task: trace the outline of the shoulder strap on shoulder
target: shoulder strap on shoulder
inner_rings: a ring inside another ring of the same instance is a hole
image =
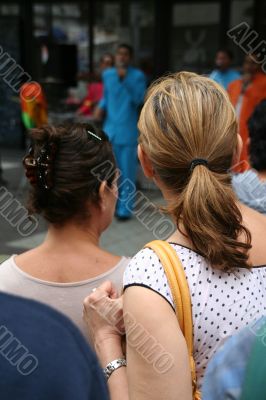
[[[187,281],[182,264],[176,252],[170,244],[164,241],[156,240],[149,243],[145,246],[155,251],[161,262],[165,271],[175,304],[176,308],[176,314],[182,331],[185,337],[189,350],[193,343],[193,336],[192,313],[190,293]]]
[[[177,279],[174,264],[176,260],[174,259],[170,248],[169,252],[169,244],[163,241],[159,240],[155,240],[145,245],[145,248],[149,248],[153,250],[156,254],[160,260],[165,272],[171,291],[175,306],[176,310],[176,315],[182,332],[184,333],[184,323],[183,304],[182,295],[180,291],[179,283]]]
[[[195,364],[193,356],[193,329],[192,312],[190,292],[189,288],[182,264],[176,252],[171,245],[167,242],[159,240],[154,240],[143,247],[152,249],[157,255],[160,260],[165,272],[171,291],[176,308],[176,315],[182,332],[185,338],[189,354],[192,377],[194,389],[196,390],[196,375]]]

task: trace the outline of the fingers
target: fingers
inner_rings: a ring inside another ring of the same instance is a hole
[[[112,291],[110,282],[106,282],[98,288],[93,290],[91,294],[84,299],[83,315],[86,320],[87,316],[90,320],[96,317],[96,315],[106,322],[111,326],[116,327],[120,334],[124,334],[123,308],[123,301],[122,297],[118,298],[111,298],[107,295]],[[94,314],[91,314],[93,310]]]
[[[95,289],[90,295],[85,298],[83,303],[86,310],[87,310],[90,308],[95,308],[95,306],[101,302],[106,299],[108,301],[109,298],[107,294],[104,292],[98,289]]]
[[[100,299],[107,297],[111,297],[111,295],[114,295],[114,288],[112,287],[112,283],[108,281],[107,281],[97,288],[93,288],[91,294],[87,296],[84,300],[84,305],[85,307],[89,307],[93,304],[97,303]]]
[[[115,287],[111,281],[105,281],[104,283],[99,286],[96,290],[98,290],[106,294],[108,297],[113,298],[117,298],[118,296],[117,292]]]
[[[92,309],[96,310],[99,314],[105,314],[109,312],[111,311],[109,310],[118,310],[116,311],[122,310],[123,305],[122,302],[122,298],[110,298],[107,294],[106,292],[99,288],[94,291],[88,296],[84,299],[84,305],[85,311]]]

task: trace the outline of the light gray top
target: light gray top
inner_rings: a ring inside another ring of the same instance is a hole
[[[266,182],[261,181],[258,176],[255,170],[248,170],[248,171],[238,174],[233,175],[232,180],[232,185],[237,196],[242,203],[256,210],[261,213],[266,214]]]
[[[86,337],[86,333],[85,324],[82,318],[83,310],[83,299],[90,294],[93,288],[97,287],[107,280],[112,281],[119,292],[122,290],[123,275],[125,268],[129,261],[127,257],[123,257],[116,266],[104,273],[90,279],[71,283],[60,283],[41,280],[30,275],[19,268],[14,261],[15,254],[0,265],[0,291],[36,300],[46,304],[65,314],[78,326]]]

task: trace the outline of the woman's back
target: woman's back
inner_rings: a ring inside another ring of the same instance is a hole
[[[122,287],[123,274],[126,266],[129,260],[124,257],[114,266],[106,271],[95,276],[93,278],[63,283],[59,281],[49,281],[38,278],[33,275],[26,272],[16,263],[16,256],[13,256],[0,265],[0,291],[25,297],[35,299],[52,307],[67,315],[80,329],[86,337],[87,331],[82,316],[82,306],[84,298],[96,287],[107,280],[111,280],[119,292]],[[89,267],[87,274],[89,276]]]
[[[13,256],[0,266],[0,290],[41,301],[68,315],[85,333],[82,318],[82,306],[84,297],[95,287],[107,279],[112,280],[120,292],[122,285],[122,276],[128,260],[104,251],[99,245],[102,232],[111,224],[115,209],[117,188],[115,180],[116,174],[116,165],[110,142],[104,133],[87,124],[75,124],[57,127],[45,126],[30,132],[32,144],[24,160],[26,175],[32,185],[28,205],[29,213],[43,216],[48,223],[48,232],[43,243],[38,247],[17,256]],[[109,167],[107,172],[98,167],[107,162]],[[97,173],[92,172],[97,169]]]
[[[227,338],[236,333],[242,328],[266,314],[266,250],[265,246],[266,228],[266,218],[257,212],[244,206],[240,206],[243,214],[243,219],[252,236],[252,248],[250,252],[250,259],[254,267],[252,269],[240,268],[234,269],[228,268],[228,272],[213,268],[207,260],[194,250],[188,239],[179,232],[174,234],[169,240],[182,263],[189,287],[191,297],[194,341],[194,357],[196,365],[199,387],[208,363],[217,350]],[[143,249],[133,258],[126,269],[124,277],[124,288],[137,285],[150,288],[165,298],[170,305],[175,309],[172,293],[161,263],[156,254],[150,249]]]

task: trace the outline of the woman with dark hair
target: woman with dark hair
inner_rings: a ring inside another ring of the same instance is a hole
[[[266,250],[265,246],[266,226],[265,217],[253,210],[238,203],[231,184],[230,166],[238,162],[242,145],[235,112],[226,92],[221,86],[208,78],[187,72],[181,72],[160,79],[150,87],[140,117],[138,125],[140,132],[138,154],[145,175],[156,183],[162,192],[167,204],[167,210],[176,224],[176,230],[161,247],[166,248],[184,276],[183,288],[187,284],[191,306],[179,321],[176,317],[175,311],[180,309],[180,301],[176,301],[179,296],[185,304],[183,296],[173,291],[172,279],[168,279],[164,269],[167,252],[159,257],[149,245],[138,253],[130,262],[125,271],[123,304],[125,332],[127,337],[126,368],[120,334],[122,330],[112,327],[121,321],[121,317],[109,319],[109,323],[101,317],[115,302],[111,283],[106,283],[91,294],[85,301],[85,316],[93,331],[95,347],[107,377],[112,399],[163,400],[189,400],[198,398],[208,362],[225,340],[266,313]],[[192,319],[191,334],[193,344],[191,353],[181,329],[181,323],[189,318],[191,312]],[[104,306],[99,315],[95,309],[104,299]],[[197,384],[191,373],[195,365]]]
[[[7,292],[38,300],[56,308],[67,315],[85,332],[82,317],[82,303],[85,296],[97,285],[109,278],[119,290],[122,285],[122,276],[128,260],[107,252],[100,247],[99,242],[102,233],[112,222],[117,197],[116,166],[110,142],[104,133],[88,124],[75,124],[71,126],[46,126],[30,131],[32,145],[24,161],[26,175],[31,184],[31,189],[28,207],[29,213],[41,215],[49,224],[46,237],[41,245],[20,255],[14,255],[2,264],[0,270],[0,291]]]

